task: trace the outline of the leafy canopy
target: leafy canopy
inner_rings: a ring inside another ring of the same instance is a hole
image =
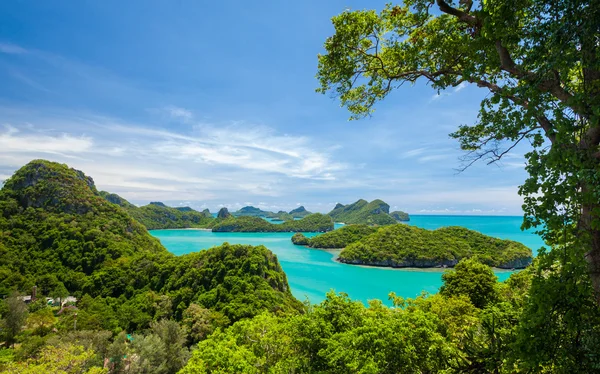
[[[376,103],[404,84],[423,79],[438,91],[468,83],[485,89],[490,93],[482,101],[476,124],[460,126],[452,135],[466,152],[464,168],[479,159],[495,163],[521,142],[529,143],[532,149],[526,154],[529,177],[519,189],[524,198],[525,227],[537,227],[550,245],[569,243],[569,248],[589,263],[588,273],[600,302],[600,177],[600,49],[598,45],[600,0],[487,0],[481,1],[407,0],[401,5],[388,4],[380,13],[372,10],[344,12],[332,19],[336,33],[325,41],[325,54],[319,56],[319,93],[334,93],[355,119],[371,114]]]

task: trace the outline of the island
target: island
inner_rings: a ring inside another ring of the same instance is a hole
[[[275,212],[266,211],[256,207],[250,206],[245,206],[237,211],[232,213],[232,215],[238,217],[243,216],[247,216],[268,218],[274,221],[286,221],[294,219],[303,218],[313,213],[308,211],[302,206],[292,210],[290,212],[282,211]]]
[[[137,207],[118,195],[101,190],[98,194],[111,203],[119,206],[124,209],[139,222],[143,224],[148,230],[160,229],[197,228],[205,228],[214,218],[205,212],[199,212],[189,207],[181,207],[175,208],[166,206],[163,202],[152,202],[146,206]]]
[[[461,259],[475,257],[479,262],[494,267],[506,269],[521,269],[527,267],[532,261],[532,250],[519,242],[495,238],[461,227],[446,227],[435,230],[428,230],[403,224],[398,224],[378,228],[375,232],[347,245],[340,253],[338,259],[341,263],[399,268],[406,267],[426,268],[435,267],[454,267]]]
[[[365,225],[346,225],[333,231],[329,232],[309,238],[301,233],[296,233],[291,239],[294,244],[307,246],[312,248],[333,249],[343,248],[377,231],[376,227]]]
[[[323,214],[315,213],[298,220],[292,220],[286,221],[280,224],[274,224],[269,222],[262,218],[249,216],[231,217],[221,220],[217,219],[211,226],[213,232],[327,232],[334,229],[334,225],[332,219],[328,216]]]
[[[377,199],[370,202],[361,199],[351,204],[345,205],[337,203],[333,210],[327,214],[335,221],[347,224],[364,224],[374,226],[379,226],[396,224],[399,221],[408,221],[409,217],[407,213],[399,211],[394,212],[394,217],[389,212],[390,205],[381,200]]]

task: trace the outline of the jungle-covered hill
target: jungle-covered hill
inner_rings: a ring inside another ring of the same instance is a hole
[[[364,224],[372,226],[376,226],[396,224],[400,220],[409,220],[408,214],[400,211],[393,212],[394,216],[390,215],[389,210],[390,206],[382,200],[377,199],[370,202],[361,199],[351,204],[345,205],[338,203],[328,215],[336,222],[342,222],[346,224]]]
[[[435,230],[428,230],[403,224],[398,224],[380,228],[375,232],[347,245],[339,255],[339,260],[343,263],[394,267],[431,267],[444,266],[453,267],[463,258],[477,257],[480,262],[490,266],[502,268],[524,268],[532,262],[532,251],[524,245],[514,241],[495,238],[461,227],[446,227]],[[329,241],[325,238],[320,241]]]
[[[332,220],[329,216],[317,213],[315,213],[298,220],[289,220],[279,224],[273,224],[261,218],[250,216],[230,217],[223,219],[216,219],[210,226],[213,232],[326,232],[334,229],[334,225]]]
[[[148,230],[157,229],[199,228],[206,227],[213,219],[212,215],[207,211],[199,212],[189,207],[176,208],[167,206],[163,203],[159,202],[153,202],[144,206],[138,207],[119,196],[105,191],[101,191],[100,195],[110,202],[120,206],[139,222],[143,224]]]
[[[50,295],[58,288],[65,287],[68,293],[79,298],[88,295],[109,307],[108,321],[114,317],[114,326],[131,331],[147,327],[157,316],[157,299],[168,300],[169,307],[163,311],[164,317],[180,319],[184,311],[192,302],[223,314],[231,321],[251,316],[261,311],[288,311],[301,310],[302,306],[291,294],[284,274],[275,255],[263,246],[224,245],[200,252],[181,256],[171,255],[125,208],[107,201],[97,190],[91,178],[65,165],[42,160],[35,160],[20,169],[8,180],[0,191],[0,294],[7,295],[13,288],[29,294],[32,286],[37,285],[40,295]]]

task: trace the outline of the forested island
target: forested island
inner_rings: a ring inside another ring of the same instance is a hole
[[[326,232],[334,229],[334,224],[332,220],[329,216],[317,213],[315,213],[298,220],[288,220],[280,224],[271,223],[260,217],[248,216],[230,217],[223,219],[215,219],[209,226],[213,232]]]
[[[214,232],[324,232],[333,230],[333,222],[330,217],[322,214],[314,214],[309,212],[302,206],[288,213],[282,211],[278,213],[267,212],[254,207],[248,206],[233,213],[229,212],[227,208],[221,208],[214,218],[206,208],[202,213],[188,207],[169,207],[160,202],[152,202],[147,205],[138,207],[119,196],[105,191],[100,191],[99,195],[108,201],[121,207],[140,223],[144,225],[148,230],[163,229],[198,228],[210,229]],[[285,221],[281,224],[273,224],[261,217]]]
[[[348,225],[331,232],[308,238],[298,232],[291,238],[294,244],[326,249],[333,248],[343,249],[337,258],[342,263],[400,268],[407,267],[425,268],[436,267],[454,267],[461,259],[475,257],[482,263],[494,267],[508,269],[523,269],[532,262],[532,250],[519,242],[494,238],[462,227],[446,227],[435,230],[428,230],[401,224],[377,228],[364,225]]]
[[[282,221],[287,221],[290,220],[303,218],[313,213],[306,210],[304,206],[300,206],[294,209],[289,212],[281,211],[275,213],[251,206],[247,206],[242,208],[237,211],[232,213],[232,215],[237,217],[241,216],[245,216],[260,217],[269,218],[273,220]]]
[[[355,224],[378,225],[376,226],[395,224],[401,221],[409,221],[410,219],[407,213],[399,211],[389,213],[390,206],[386,203],[379,199],[369,202],[363,199],[361,199],[351,204],[345,205],[338,203],[328,215],[336,222],[348,224]]]

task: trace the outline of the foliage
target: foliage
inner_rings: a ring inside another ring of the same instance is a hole
[[[294,240],[295,234],[292,238],[292,243],[299,245],[306,245],[313,248],[343,248],[377,231],[377,228],[366,225],[356,224],[358,225],[346,225],[336,230],[309,238],[303,237],[297,237]]]
[[[410,221],[410,217],[408,213],[401,211],[395,211],[388,213],[397,221]]]
[[[497,299],[496,286],[497,278],[491,269],[487,266],[472,258],[461,260],[452,271],[446,272],[442,275],[443,285],[440,289],[440,293],[445,296],[456,296],[463,295],[468,296],[475,307],[483,308]]]
[[[90,350],[86,350],[81,346],[68,345],[64,347],[59,347],[47,346],[42,350],[39,358],[32,359],[22,362],[15,363],[8,365],[5,369],[6,373],[36,374],[40,373],[75,374],[75,373],[96,374],[108,373],[108,371],[97,366],[92,366],[88,364],[93,358],[94,352]]]
[[[308,239],[304,234],[300,233],[296,233],[292,236],[291,240],[293,244],[298,245],[308,245],[309,241],[309,237]]]
[[[346,205],[338,204],[335,207],[328,215],[336,222],[342,222],[348,224],[384,225],[395,224],[396,220],[389,215],[389,205],[379,199],[368,202],[366,200],[360,199],[354,203]]]
[[[27,318],[28,310],[25,303],[18,292],[14,292],[2,302],[5,304],[5,311],[2,317],[2,330],[7,347],[8,346],[14,345],[17,336],[21,331],[24,324]]]
[[[362,303],[350,300],[347,295],[330,292],[321,304],[314,306],[304,315],[281,317],[265,314],[235,324],[224,331],[218,331],[199,344],[182,373],[203,372],[233,372],[237,371],[282,373],[286,372],[369,373],[391,373],[460,372],[472,365],[477,357],[471,356],[466,345],[482,329],[484,312],[471,304],[468,298],[461,296],[446,297],[441,295],[405,300],[390,296],[395,300],[396,308],[388,308],[378,301],[372,301],[367,308]],[[502,368],[505,363],[493,361],[492,371]],[[504,350],[510,342],[506,341],[499,344]]]
[[[184,366],[188,359],[189,352],[185,344],[186,339],[183,330],[176,321],[162,320],[151,324],[151,333],[144,335],[135,335],[132,337],[131,352],[133,357],[131,360],[128,372],[135,373],[144,373],[161,374],[176,373]]]
[[[598,175],[600,168],[600,52],[598,44],[599,0],[529,1],[508,2],[503,0],[478,1],[408,0],[401,5],[388,4],[380,13],[370,10],[344,12],[332,19],[336,33],[325,42],[326,54],[319,56],[319,93],[333,92],[356,118],[371,114],[374,104],[407,82],[413,83],[422,78],[438,91],[471,83],[490,92],[481,102],[478,120],[474,125],[462,125],[451,136],[459,140],[461,148],[466,151],[464,168],[481,159],[489,163],[499,161],[520,143],[527,143],[532,147],[526,155],[528,178],[519,190],[524,197],[524,228],[536,227],[550,246],[565,245],[560,239],[570,239],[568,249],[583,256],[590,266],[580,277],[590,277],[600,304],[600,185]]]
[[[109,193],[105,191],[100,191],[99,194],[110,202],[120,206],[124,209],[137,221],[144,225],[148,230],[159,229],[198,228],[206,227],[213,219],[211,215],[204,212],[198,212],[188,207],[180,208],[169,207],[159,202],[153,202],[147,205],[141,207],[137,207],[118,195]]]
[[[289,214],[294,218],[302,218],[312,214],[312,213],[307,210],[306,210],[304,206],[300,206],[290,211]]]
[[[331,231],[334,227],[333,222],[329,216],[317,213],[306,216],[299,220],[291,220],[278,224],[273,224],[261,218],[250,216],[231,217],[222,220],[218,220],[212,227],[212,232],[320,232]]]
[[[522,244],[513,241],[494,238],[462,227],[446,227],[435,230],[428,230],[402,224],[397,224],[380,228],[375,232],[349,245],[340,253],[339,258],[341,262],[398,267],[415,267],[454,266],[463,258],[476,256],[479,261],[487,265],[505,268],[523,268],[531,262],[532,255],[531,250]]]

